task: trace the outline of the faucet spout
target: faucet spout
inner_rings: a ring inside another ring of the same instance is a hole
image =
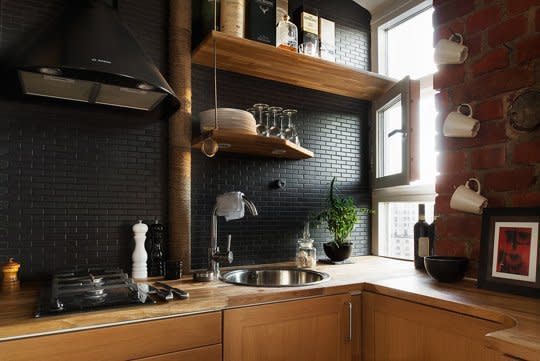
[[[252,201],[251,201],[244,196],[243,195],[243,199],[247,209],[248,209],[253,216],[258,216],[258,212],[257,209]]]
[[[218,204],[216,204],[212,210],[211,226],[210,245],[208,249],[208,270],[194,273],[193,278],[197,281],[211,281],[219,277],[220,269],[220,262],[224,262],[229,264],[232,263],[233,257],[230,247],[231,239],[229,234],[228,246],[226,251],[221,252],[217,244],[218,232]],[[245,207],[251,215],[258,216],[258,211],[253,202],[248,199],[242,194],[240,193]]]

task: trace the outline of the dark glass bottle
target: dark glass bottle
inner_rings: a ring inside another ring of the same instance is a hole
[[[435,226],[435,222],[437,218],[436,216],[435,216],[432,223],[430,224],[429,225],[429,233],[428,231],[429,239],[429,254],[427,255],[431,256],[435,255],[435,241],[436,237]]]
[[[414,264],[415,268],[423,270],[425,269],[424,262],[424,257],[429,255],[429,226],[425,220],[425,204],[419,204],[419,217],[418,221],[414,226]]]
[[[293,21],[298,28],[298,36],[299,52],[316,57],[319,57],[319,28],[318,19],[319,13],[317,8],[307,5],[305,3],[293,12]]]
[[[154,224],[150,225],[149,230],[150,236],[152,243],[151,249],[148,260],[148,276],[153,277],[160,276],[164,276],[164,261],[163,246],[164,230],[164,226],[156,220]]]

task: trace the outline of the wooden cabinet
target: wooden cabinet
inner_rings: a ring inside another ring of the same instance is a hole
[[[207,346],[188,350],[170,353],[138,359],[133,361],[204,361],[220,361],[222,358],[222,348],[220,343],[215,345]]]
[[[495,361],[504,360],[503,356],[494,350],[488,349],[485,345],[485,335],[490,332],[505,327],[498,323],[407,301],[368,292],[363,292],[362,331],[362,349],[364,361],[392,360],[431,361],[467,361]]]
[[[140,322],[118,326],[106,327],[90,330],[64,333],[56,335],[43,336],[4,342],[0,342],[0,360],[25,361],[75,360],[80,361],[114,361],[139,359],[157,361],[167,361],[180,360],[185,361],[198,360],[217,361],[221,360],[221,311],[197,315],[170,318],[161,320]]]
[[[339,361],[351,361],[352,336],[352,297],[348,294],[331,296],[234,309],[224,311],[223,357],[225,361]]]

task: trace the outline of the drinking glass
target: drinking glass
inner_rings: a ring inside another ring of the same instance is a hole
[[[279,138],[284,139],[286,139],[285,132],[285,123],[287,120],[287,115],[286,115],[283,113],[278,116],[279,118],[280,129]]]
[[[282,113],[286,115],[288,119],[288,124],[283,133],[284,133],[285,140],[286,139],[291,141],[298,145],[300,145],[300,143],[297,130],[292,122],[292,115],[297,114],[297,110],[293,109],[286,109],[282,111],[284,112]]]
[[[256,113],[254,115],[257,121],[256,125],[257,133],[257,134],[262,135],[267,129],[266,130],[266,125],[264,124],[263,113],[264,112],[268,109],[269,105],[261,103],[258,103],[253,105],[254,106],[250,109],[255,109]]]
[[[274,137],[279,137],[281,132],[280,126],[278,124],[278,116],[284,108],[274,106],[269,108],[268,107],[268,111],[272,114],[272,126],[270,126],[269,131],[269,136]]]
[[[262,111],[260,116],[261,118],[260,122],[257,124],[256,129],[258,135],[269,137],[269,115],[270,113],[266,110]]]

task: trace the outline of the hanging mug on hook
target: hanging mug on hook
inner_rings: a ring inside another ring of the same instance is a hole
[[[439,65],[444,64],[460,64],[464,63],[468,56],[468,47],[463,44],[463,36],[460,34],[452,34],[449,39],[442,39],[436,44],[434,53],[434,57],[435,63]]]
[[[480,122],[476,119],[473,118],[473,114],[472,107],[468,104],[460,104],[456,111],[449,113],[444,122],[443,127],[443,133],[445,137],[475,138],[478,133],[480,128]],[[468,111],[467,115],[463,114],[460,110],[467,107]]]
[[[465,212],[479,215],[483,213],[483,209],[487,207],[488,199],[480,194],[481,190],[481,186],[479,180],[475,178],[470,178],[464,185],[460,185],[455,191],[452,196],[450,202],[450,207],[453,209]],[[476,191],[470,188],[472,182],[476,183]]]

